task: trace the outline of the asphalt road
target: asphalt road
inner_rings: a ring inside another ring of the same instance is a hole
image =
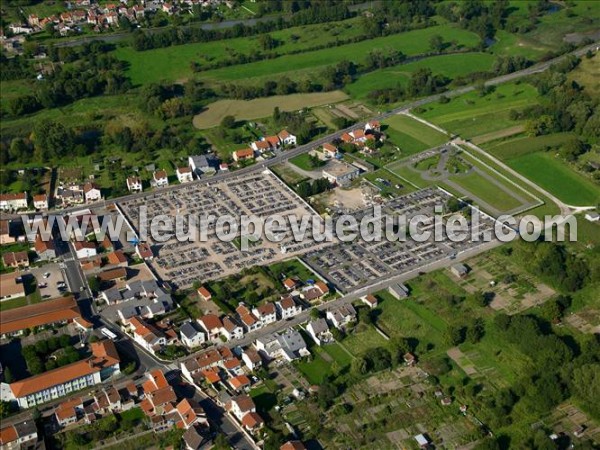
[[[475,86],[471,85],[434,95],[414,101],[399,107],[372,117],[365,121],[357,123],[349,127],[322,137],[316,140],[287,151],[266,161],[231,172],[219,173],[209,178],[204,178],[183,184],[172,185],[158,190],[131,194],[109,200],[113,202],[123,202],[138,198],[150,198],[156,195],[161,195],[167,192],[174,192],[185,187],[195,184],[209,184],[261,170],[280,163],[340,137],[344,133],[363,126],[367,121],[382,121],[392,116],[439,100],[441,96],[453,97],[475,90]],[[487,81],[485,85],[497,85],[505,83],[536,73],[545,71],[553,64],[565,58],[566,54],[549,61],[540,63],[523,70],[491,79]],[[600,43],[598,42],[573,51],[569,54],[579,56],[584,55],[588,50],[596,48]],[[91,205],[87,204],[55,211],[56,214],[68,213],[90,208]]]

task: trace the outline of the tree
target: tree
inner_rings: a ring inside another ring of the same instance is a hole
[[[358,316],[359,322],[369,325],[372,324],[373,320],[371,312],[371,310],[363,307],[364,308],[360,308],[358,312]]]
[[[221,432],[219,432],[216,436],[213,442],[215,450],[229,450],[231,447],[227,439],[226,435]]]
[[[318,319],[322,317],[322,314],[320,310],[316,308],[312,308],[310,312],[310,315],[311,319],[315,320]]]
[[[371,368],[376,372],[390,368],[392,364],[391,354],[388,350],[382,347],[378,347],[373,349],[368,356],[370,363]]]
[[[359,356],[352,360],[351,367],[351,372],[357,375],[364,375],[369,372],[368,371],[369,367],[368,366],[368,362],[366,358],[362,356]]]
[[[446,342],[450,345],[455,346],[465,341],[465,330],[463,326],[455,325],[449,325],[445,333],[445,338]]]
[[[14,380],[13,373],[12,375],[12,370],[7,365],[4,370],[4,382],[9,384],[13,382]]]
[[[99,292],[101,288],[101,284],[97,276],[90,276],[88,279],[88,285],[91,290],[95,293]]]
[[[600,404],[598,400],[600,397],[600,364],[586,364],[574,369],[572,378],[571,387],[576,397],[580,399],[585,408],[593,415],[596,417],[600,417]]]
[[[481,340],[485,333],[484,323],[481,318],[476,318],[467,328],[466,336],[466,340],[471,343],[477,343]]]
[[[223,118],[220,125],[223,129],[229,129],[234,127],[236,122],[235,117],[231,115],[228,115],[224,117]]]
[[[444,48],[444,43],[443,38],[439,35],[435,35],[430,38],[429,44],[431,50],[435,52],[441,52]]]

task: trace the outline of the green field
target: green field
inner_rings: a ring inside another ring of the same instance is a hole
[[[384,131],[392,143],[400,148],[402,158],[433,147],[436,147],[444,143],[448,140],[447,136],[430,127],[404,115],[397,115],[383,121],[387,127]]]
[[[519,125],[519,123],[509,119],[509,112],[513,109],[519,109],[536,104],[537,92],[533,86],[525,83],[510,83],[497,86],[494,92],[483,97],[477,92],[471,92],[458,97],[452,98],[450,102],[444,104],[438,103],[427,105],[417,114],[425,119],[453,133],[458,134],[465,138],[470,138]]]
[[[594,57],[590,59],[584,57],[578,67],[569,74],[569,79],[573,80],[584,87],[586,92],[587,92],[592,96],[597,96],[600,92],[600,80],[598,76],[600,72],[600,54],[596,53]]]
[[[365,174],[364,177],[380,189],[382,195],[404,195],[415,190],[413,186],[406,182],[406,181],[387,169],[384,168]],[[385,180],[383,182],[379,180]],[[399,188],[395,186],[401,186]]]
[[[553,134],[534,137],[522,136],[505,140],[493,141],[488,143],[484,146],[487,151],[501,160],[506,160],[533,153],[545,150],[548,147],[557,147],[575,137],[573,133],[557,133]]]
[[[311,384],[321,384],[326,377],[332,373],[332,365],[335,361],[339,369],[349,366],[352,360],[352,356],[337,343],[331,343],[322,347],[314,346],[310,349],[312,356],[309,360],[300,361],[295,365]]]
[[[501,189],[496,185],[492,183],[486,178],[476,172],[472,172],[468,174],[463,174],[451,177],[452,181],[478,197],[485,202],[501,211],[507,211],[523,206],[521,202]]]
[[[368,351],[370,349],[377,347],[384,347],[388,345],[388,341],[380,334],[375,329],[372,325],[359,324],[352,333],[343,340],[342,344],[351,354],[356,356],[361,355]]]
[[[316,168],[312,166],[312,164],[310,156],[308,153],[303,153],[299,155],[294,157],[289,160],[290,163],[295,165],[301,169],[309,171],[316,170]]]
[[[345,60],[361,62],[367,53],[377,49],[381,50],[392,49],[400,51],[409,56],[430,52],[429,39],[435,35],[440,35],[446,41],[454,41],[466,47],[474,47],[479,42],[479,38],[473,33],[448,25],[441,25],[423,29],[411,31],[321,50],[311,51],[296,55],[285,55],[277,58],[235,66],[235,68],[228,67],[197,73],[198,78],[206,80],[219,82],[223,81],[246,80],[263,76],[273,79],[275,75],[285,75],[297,79],[299,75],[314,78],[316,68],[327,66]],[[130,74],[135,82],[140,82],[143,74],[145,82],[163,79],[181,79],[189,76],[191,69],[186,65],[180,67],[180,71],[171,74],[168,78],[163,71],[159,69],[163,64],[156,65],[152,59],[145,58],[137,62],[131,62]],[[166,50],[177,53],[177,47],[172,47]]]
[[[399,84],[405,86],[408,82],[412,73],[417,70],[423,68],[430,68],[433,74],[440,74],[452,79],[458,76],[465,75],[473,72],[490,70],[494,61],[495,57],[486,53],[467,53],[465,54],[459,54],[435,56],[427,58],[411,63],[403,64],[369,73],[361,76],[354,82],[345,87],[345,91],[349,93],[353,98],[361,99],[365,99],[369,92],[378,89],[392,88]]]
[[[577,173],[565,165],[566,164],[549,153],[537,152],[523,155],[513,159],[508,160],[507,164],[520,173],[540,185],[540,186],[568,204],[582,206],[597,205],[600,200],[600,187]]]
[[[275,107],[279,106],[281,111],[293,111],[305,108],[339,102],[348,99],[347,95],[341,91],[331,91],[329,92],[294,94],[282,96],[275,96],[258,98],[251,100],[233,100],[229,99],[221,100],[212,103],[202,112],[193,117],[193,122],[194,126],[199,129],[206,129],[218,126],[223,118],[228,115],[232,115],[238,120],[251,120],[265,117],[271,115]]]

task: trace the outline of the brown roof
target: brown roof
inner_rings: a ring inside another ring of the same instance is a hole
[[[15,427],[11,425],[0,430],[0,445],[5,445],[11,442],[13,442],[17,440],[18,436]]]
[[[127,262],[127,258],[122,250],[119,250],[109,253],[107,257],[109,264],[116,265]]]
[[[156,180],[160,179],[167,178],[167,174],[166,171],[162,170],[160,170],[155,172],[154,173],[154,179]]]
[[[157,390],[162,389],[168,386],[168,382],[164,374],[161,370],[157,369],[149,373],[150,379],[145,382],[142,387],[143,391],[147,394]]]
[[[47,196],[48,195],[44,194],[33,195],[33,200],[34,202],[38,202],[47,201]]]
[[[329,289],[327,285],[322,281],[318,281],[314,284],[320,289],[323,294],[325,294],[329,292]]]
[[[252,429],[256,428],[256,427],[261,425],[265,422],[264,421],[260,415],[255,412],[251,412],[243,416],[242,421],[242,425],[247,428]]]
[[[276,310],[275,307],[274,303],[268,302],[258,307],[257,310],[260,315],[265,315],[274,314]]]
[[[256,363],[258,363],[262,361],[262,360],[259,354],[255,349],[251,348],[247,348],[244,352],[251,362]]]
[[[223,327],[229,332],[231,332],[238,327],[237,323],[234,322],[232,318],[226,316],[225,318],[224,316],[222,323],[223,323]]]
[[[112,269],[106,270],[102,272],[97,276],[100,281],[109,281],[128,277],[127,276],[127,272],[126,268],[119,267]]]
[[[25,192],[21,193],[12,193],[0,194],[0,200],[5,201],[18,200],[22,200],[27,198]]]
[[[235,377],[234,377],[229,380],[230,385],[236,390],[242,387],[250,385],[250,379],[245,375],[240,375]]]
[[[182,174],[185,173],[191,173],[191,168],[187,166],[183,167],[179,167],[177,170],[178,172]]]
[[[290,136],[290,133],[286,130],[284,129],[278,133],[278,136],[282,139],[284,139]]]
[[[296,304],[292,296],[288,296],[283,298],[282,298],[280,302],[281,308],[285,310],[293,308],[297,305]]]
[[[264,150],[269,149],[271,146],[270,142],[266,140],[262,141],[255,141],[254,143],[256,147],[256,148]]]
[[[244,149],[238,150],[234,152],[237,158],[244,158],[253,157],[254,155],[254,151],[250,148],[246,149]]]
[[[296,280],[295,280],[291,278],[288,278],[284,280],[283,283],[285,287],[290,289],[294,288],[297,284]]]
[[[152,403],[155,407],[163,405],[167,403],[174,402],[178,399],[171,385],[166,387],[158,390],[150,394],[150,396]]]
[[[83,189],[85,193],[86,193],[92,190],[92,189],[96,189],[99,190],[99,186],[97,184],[90,182],[88,182],[84,184]]]
[[[370,294],[368,294],[365,298],[366,301],[371,304],[376,304],[378,303],[377,299],[374,295]]]
[[[216,329],[221,328],[223,324],[222,323],[218,316],[217,316],[213,314],[207,314],[197,320],[199,320],[208,331]]]
[[[119,362],[118,356],[113,342],[109,340],[104,340],[91,345],[93,356],[85,360],[80,361],[10,384],[10,388],[17,399],[78,378],[95,373],[106,367],[111,366]]]
[[[257,321],[256,317],[252,314],[246,314],[242,316],[240,316],[241,321],[247,326],[251,326],[255,324]]]
[[[72,320],[80,315],[79,309],[76,302],[73,297],[63,297],[31,305],[21,307],[2,312],[0,316],[0,334],[9,333],[25,329],[57,322]]]
[[[150,245],[146,243],[140,243],[137,248],[138,252],[142,258],[148,258],[153,256],[153,254]]]
[[[337,148],[333,145],[329,143],[325,143],[324,145],[323,143],[323,149],[326,151],[334,153],[337,151]]]
[[[255,409],[255,405],[251,397],[247,395],[239,395],[239,396],[232,398],[232,402],[235,402],[238,406],[241,412],[249,412],[253,409]]]
[[[38,253],[42,253],[49,249],[52,250],[54,249],[54,243],[51,238],[49,241],[44,241],[40,235],[38,234],[36,237],[34,247],[36,252]]]
[[[199,288],[198,287],[197,293],[205,299],[209,299],[212,297],[210,292],[203,286]]]
[[[96,247],[95,243],[88,241],[75,241],[74,246],[76,250],[80,250],[85,248],[88,249],[95,249]]]

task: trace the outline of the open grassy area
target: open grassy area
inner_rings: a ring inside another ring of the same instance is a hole
[[[575,137],[574,133],[556,133],[554,134],[532,137],[524,136],[520,136],[504,140],[490,142],[484,146],[487,151],[501,160],[506,160],[533,153],[545,150],[548,147],[554,147],[562,144]]]
[[[496,185],[492,183],[486,178],[476,172],[454,176],[450,179],[455,183],[477,196],[477,197],[501,211],[508,211],[522,206],[521,202],[501,189]]]
[[[403,85],[407,84],[412,73],[417,70],[423,68],[429,68],[435,75],[440,74],[452,79],[458,76],[465,75],[473,72],[490,70],[495,59],[492,55],[485,53],[468,53],[464,54],[458,54],[434,56],[410,63],[406,64],[402,64],[362,75],[353,83],[346,86],[345,91],[349,93],[353,98],[361,99],[365,99],[369,92],[378,89],[392,88],[399,84]]]
[[[375,329],[372,325],[358,324],[353,333],[346,337],[341,344],[345,348],[353,355],[357,356],[365,353],[370,349],[377,347],[384,347],[388,345],[388,341],[380,334]]]
[[[307,179],[307,178],[284,164],[278,164],[271,167],[271,170],[278,176],[287,184],[291,186],[295,185]]]
[[[254,99],[252,100],[230,100],[232,99],[221,100],[211,103],[204,111],[194,116],[193,123],[196,128],[201,129],[207,129],[219,125],[224,116],[230,115],[234,116],[237,120],[251,120],[265,117],[273,114],[273,109],[277,106],[283,111],[293,111],[305,108],[339,102],[348,99],[347,95],[341,91],[330,91],[332,92],[294,94],[282,96],[274,96]]]
[[[400,148],[402,158],[433,147],[439,146],[448,140],[447,136],[430,127],[404,115],[397,115],[387,119],[383,124],[388,126],[383,130],[391,142]]]
[[[590,59],[584,57],[578,67],[569,74],[569,79],[573,80],[584,87],[586,92],[587,92],[592,96],[600,94],[600,80],[598,76],[600,72],[600,53],[597,53]]]
[[[28,304],[26,296],[13,299],[9,300],[5,300],[1,302],[0,303],[0,311],[6,311],[8,310],[25,306]]]
[[[415,190],[415,188],[397,175],[384,168],[366,174],[363,176],[373,184],[379,188],[382,195],[404,195]]]
[[[308,153],[304,153],[290,159],[289,162],[295,165],[301,169],[309,171],[318,169],[313,166],[313,163],[310,156]]]
[[[314,346],[310,349],[312,356],[307,360],[300,361],[295,365],[311,384],[321,384],[326,377],[332,373],[332,364],[335,362],[339,369],[349,366],[353,357],[337,343],[332,343],[322,347]]]
[[[568,204],[585,206],[586,205],[597,205],[600,200],[600,188],[592,182],[568,167],[564,162],[558,159],[552,154],[541,152],[537,152],[527,154],[508,160],[507,164],[517,171],[530,179],[560,199]]]
[[[285,55],[277,58],[235,66],[235,70],[229,67],[197,73],[197,77],[208,81],[230,81],[264,77],[272,78],[277,75],[285,75],[297,79],[301,76],[314,76],[315,70],[345,60],[360,62],[368,52],[378,49],[383,50],[390,48],[400,51],[409,56],[425,53],[430,51],[429,41],[433,35],[440,35],[445,42],[455,41],[460,45],[471,48],[477,45],[479,41],[477,35],[466,30],[449,25],[440,25],[423,29],[415,30],[346,45],[302,53],[301,55]],[[130,71],[142,73],[146,70],[148,80],[152,78],[151,74],[157,71],[153,66],[152,60],[143,59],[144,68],[131,66]],[[180,74],[170,75],[176,79],[182,78],[189,69],[185,66]],[[175,53],[178,47],[173,47],[168,49]],[[157,79],[165,78],[164,74]]]
[[[533,86],[525,83],[511,83],[498,86],[494,92],[483,97],[477,92],[472,92],[453,98],[447,103],[436,103],[425,106],[418,114],[427,120],[453,133],[458,134],[465,138],[471,138],[495,131],[502,130],[519,124],[519,122],[510,120],[509,115],[510,110],[514,109],[518,110],[536,103],[537,92]]]

